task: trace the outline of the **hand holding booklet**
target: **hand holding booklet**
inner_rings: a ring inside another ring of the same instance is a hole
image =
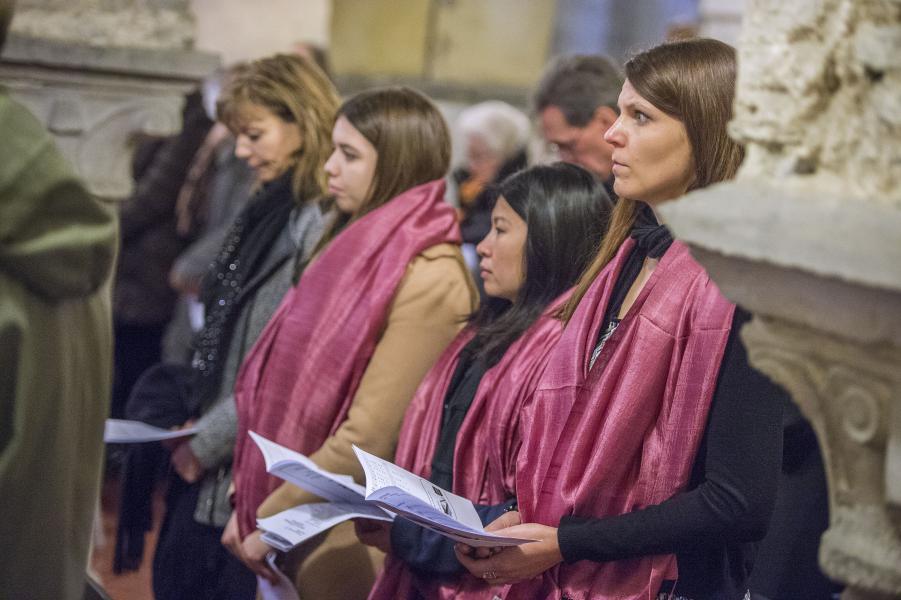
[[[263,453],[268,472],[330,502],[298,506],[268,518],[258,520],[258,526],[264,531],[263,540],[280,550],[287,550],[323,531],[348,519],[361,518],[391,521],[394,517],[387,512],[399,514],[421,526],[468,545],[493,547],[518,545],[532,540],[503,537],[484,531],[474,505],[467,499],[449,492],[414,474],[354,446],[354,451],[364,470],[367,484],[365,488],[354,482],[350,476],[331,473],[320,468],[307,457],[250,432],[251,436]]]

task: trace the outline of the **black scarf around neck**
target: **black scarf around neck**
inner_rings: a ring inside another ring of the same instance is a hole
[[[632,228],[630,235],[636,242],[636,252],[641,256],[642,260],[646,257],[656,259],[661,257],[673,242],[673,238],[668,228],[658,222],[652,209],[648,204],[640,203],[635,223]]]
[[[273,244],[286,226],[295,204],[291,190],[291,178],[289,173],[276,180],[263,186],[235,220],[219,254],[204,277],[201,287],[201,297],[205,310],[204,328],[195,336],[194,345],[196,350],[193,365],[195,376],[194,397],[200,410],[210,406],[218,393],[226,354],[233,335],[238,313],[249,295],[243,293],[248,282],[257,274]]]

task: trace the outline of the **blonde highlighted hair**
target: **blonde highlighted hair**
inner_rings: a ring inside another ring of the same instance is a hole
[[[664,43],[634,56],[625,65],[626,78],[641,96],[656,107],[684,124],[691,146],[695,171],[688,191],[699,189],[734,176],[743,158],[743,148],[727,135],[727,125],[732,116],[732,107],[735,91],[736,65],[735,48],[717,40],[702,38]],[[620,197],[615,207],[600,250],[577,284],[574,292],[562,315],[565,320],[569,319],[592,283],[605,266],[611,261],[624,241],[628,238],[637,214],[637,200]]]
[[[286,122],[296,124],[300,131],[302,144],[295,157],[292,176],[292,190],[296,199],[303,201],[323,197],[327,190],[327,179],[324,166],[332,150],[331,133],[340,98],[332,83],[317,65],[310,60],[296,55],[280,54],[257,60],[238,70],[223,92],[217,103],[217,117],[234,132],[239,129],[246,118],[245,109],[252,104],[266,109]]]

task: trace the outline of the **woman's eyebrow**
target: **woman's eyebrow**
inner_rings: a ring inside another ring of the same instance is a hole
[[[632,111],[638,110],[644,112],[648,112],[652,110],[651,105],[639,100],[629,100],[622,109],[626,109]]]

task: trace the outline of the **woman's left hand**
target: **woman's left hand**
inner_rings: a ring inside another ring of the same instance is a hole
[[[475,558],[455,549],[457,558],[466,569],[476,577],[484,579],[491,585],[504,585],[534,578],[563,560],[559,547],[556,528],[534,523],[529,523],[498,530],[493,533],[507,537],[537,540],[517,546],[507,547],[487,558]]]
[[[278,583],[278,577],[267,562],[267,555],[274,550],[261,539],[262,531],[257,530],[245,537],[241,545],[242,554],[241,558],[245,565],[257,575],[266,579],[273,583]]]

